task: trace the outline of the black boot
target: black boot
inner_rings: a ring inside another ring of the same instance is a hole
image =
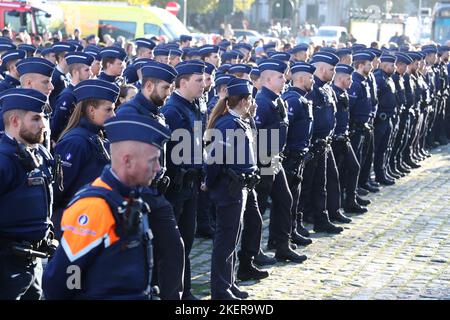
[[[304,237],[298,233],[294,230],[291,234],[291,242],[299,246],[306,246],[312,244],[312,240],[308,238]]]
[[[301,255],[292,250],[288,244],[288,242],[284,242],[286,243],[280,244],[278,245],[276,250],[275,257],[278,261],[290,261],[296,263],[301,263],[308,259],[305,255]]]
[[[298,213],[297,211],[297,230],[296,230],[301,236],[306,237],[310,237],[310,233],[309,232],[305,227],[303,224],[303,212],[299,211]]]
[[[377,178],[376,181],[380,183],[382,185],[388,186],[396,184],[395,183],[395,181],[387,178],[385,177],[380,177],[382,178]]]
[[[233,284],[231,288],[231,291],[234,296],[240,299],[247,299],[249,296],[248,292],[242,290],[235,284]]]
[[[366,206],[371,204],[371,201],[368,199],[364,199],[360,197],[357,194],[355,198],[355,199],[358,204],[362,206]]]
[[[276,250],[277,246],[278,245],[276,241],[272,240],[269,240],[267,246],[267,250]],[[297,245],[294,243],[289,243],[290,248],[291,250],[295,250],[297,249]]]
[[[358,186],[357,190],[356,190],[359,195],[363,196],[367,196],[369,193],[370,192],[366,190],[359,187]]]
[[[266,254],[260,249],[259,253],[258,254],[254,259],[253,261],[255,265],[262,266],[272,265],[276,263],[276,259]]]
[[[414,169],[422,167],[421,166],[421,165],[414,162],[410,159],[406,159],[405,162],[407,165]]]
[[[269,273],[267,271],[258,269],[257,267],[253,265],[252,259],[247,257],[240,257],[239,261],[240,260],[238,269],[237,274],[237,278],[242,281],[253,280],[260,280],[268,277]]]
[[[352,219],[348,217],[343,213],[340,211],[343,209],[338,209],[334,214],[330,214],[329,217],[330,217],[330,221],[335,222],[345,223],[349,223],[352,222]]]
[[[360,186],[362,188],[366,190],[367,190],[372,193],[376,193],[380,191],[381,190],[377,187],[372,186],[372,185],[367,182],[367,183],[364,184]]]
[[[336,234],[340,233],[344,230],[342,227],[334,225],[334,224],[330,222],[327,211],[319,215],[315,216],[314,230],[316,233],[321,232],[325,232],[331,234]]]
[[[345,204],[344,209],[346,213],[351,213],[362,214],[368,212],[368,211],[367,207],[362,206],[355,200],[357,199],[349,199]]]

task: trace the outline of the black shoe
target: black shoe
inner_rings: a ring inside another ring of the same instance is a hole
[[[253,261],[255,265],[262,266],[272,265],[276,263],[276,259],[266,254],[265,254],[261,249],[256,257],[255,257]]]
[[[318,223],[314,224],[314,230],[316,233],[321,232],[325,232],[331,234],[337,234],[341,233],[344,229],[342,227],[334,225],[334,224],[328,221],[327,221],[319,224]]]
[[[216,295],[211,295],[211,299],[214,300],[242,300],[242,299],[236,296],[232,293],[232,289],[228,290],[224,293]]]
[[[339,210],[333,214],[329,216],[330,220],[331,221],[333,222],[348,223],[352,222],[352,219],[348,217],[344,214],[341,211],[341,209]]]
[[[357,193],[362,196],[365,196],[369,194],[369,191],[366,190],[361,188],[357,188]]]
[[[414,162],[410,159],[407,159],[405,162],[407,165],[414,169],[420,168],[421,166],[421,165]]]
[[[379,182],[381,185],[390,186],[395,184],[395,181],[390,179],[388,179],[385,177],[381,178],[380,178],[375,181]]]
[[[411,171],[412,169],[412,167],[411,167],[407,164],[404,162],[402,162],[401,165],[404,169]]]
[[[381,190],[377,187],[372,186],[370,183],[365,183],[364,185],[360,186],[362,188],[366,190],[367,190],[372,193],[376,193],[380,191]]]
[[[206,228],[202,229],[198,229],[195,234],[196,238],[212,239],[214,236],[214,230],[211,228]]]
[[[238,287],[235,285],[233,285],[230,290],[231,290],[232,294],[236,297],[242,299],[247,299],[249,296],[248,292],[242,290]]]
[[[190,301],[201,300],[195,296],[190,292],[186,293],[183,293],[182,300],[192,300]]]
[[[296,229],[297,233],[304,237],[310,237],[310,234],[308,230],[304,227],[302,223],[297,222],[297,227]]]
[[[276,242],[274,241],[270,241],[269,239],[267,246],[267,250],[276,250],[277,246]],[[295,250],[297,249],[297,245],[294,243],[289,243],[289,244],[291,250]]]
[[[301,263],[308,259],[305,255],[301,255],[292,250],[289,247],[286,246],[279,248],[276,250],[275,257],[278,261],[290,261],[296,263]]]
[[[312,240],[303,236],[296,232],[292,232],[291,235],[291,242],[299,246],[306,246],[312,244]]]
[[[367,206],[371,204],[371,201],[368,199],[364,199],[358,196],[356,196],[355,199],[358,204],[362,206]]]
[[[396,179],[400,179],[402,176],[401,174],[396,172],[397,171],[392,171],[390,174],[392,178]]]
[[[405,175],[410,173],[412,171],[406,168],[407,167],[400,166],[399,169],[400,172],[405,174]]]
[[[380,184],[379,183],[375,181],[370,179],[369,182],[370,185],[374,187],[379,188],[380,186]]]
[[[346,213],[351,213],[362,214],[368,212],[368,210],[366,207],[362,206],[355,200],[356,201],[349,201],[345,204],[344,209]]]
[[[237,278],[242,281],[255,280],[260,280],[268,277],[270,275],[267,271],[259,269],[250,262],[250,263],[242,261],[241,260],[237,273]]]

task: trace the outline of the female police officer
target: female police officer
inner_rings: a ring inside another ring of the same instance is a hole
[[[211,291],[212,299],[221,299],[234,300],[246,297],[246,293],[239,290],[234,282],[234,273],[236,249],[239,239],[243,214],[246,209],[246,204],[249,193],[256,197],[253,189],[257,180],[256,172],[257,168],[255,155],[252,144],[253,138],[250,126],[244,119],[252,103],[252,88],[249,81],[241,79],[232,79],[227,85],[228,97],[219,101],[213,111],[207,129],[217,129],[206,133],[206,140],[211,142],[206,172],[206,186],[210,192],[211,198],[217,206],[216,217],[216,229],[212,254],[211,277]]]
[[[59,225],[62,211],[74,194],[84,185],[94,180],[101,172],[104,166],[110,162],[109,149],[109,145],[108,141],[104,139],[102,131],[103,125],[106,120],[114,116],[114,104],[119,94],[119,88],[113,83],[97,79],[91,79],[80,82],[74,89],[74,93],[77,103],[77,105],[72,114],[67,127],[62,133],[60,138],[55,147],[55,154],[60,155],[63,162],[64,186],[64,191],[55,190],[55,212],[53,220],[57,231],[57,237],[59,238]]]

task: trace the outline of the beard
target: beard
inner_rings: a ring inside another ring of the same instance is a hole
[[[24,140],[26,143],[31,144],[40,144],[44,142],[44,130],[42,129],[37,133],[34,134],[28,130],[24,128],[21,128],[19,132],[19,134],[20,138]]]
[[[150,96],[151,101],[157,106],[160,107],[164,105],[165,99],[164,99],[156,93],[152,93]]]

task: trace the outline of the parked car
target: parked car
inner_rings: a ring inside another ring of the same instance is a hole
[[[234,37],[238,40],[236,41],[241,41],[245,36],[248,42],[249,43],[253,45],[253,44],[261,39],[263,39],[265,43],[276,41],[276,38],[264,36],[257,31],[256,30],[240,29],[234,29]]]
[[[320,26],[317,33],[315,36],[311,37],[311,41],[316,45],[322,45],[323,41],[326,44],[330,44],[334,42],[339,44],[339,40],[342,34],[342,32],[345,32],[346,37],[348,35],[348,31],[345,27],[337,26]]]

